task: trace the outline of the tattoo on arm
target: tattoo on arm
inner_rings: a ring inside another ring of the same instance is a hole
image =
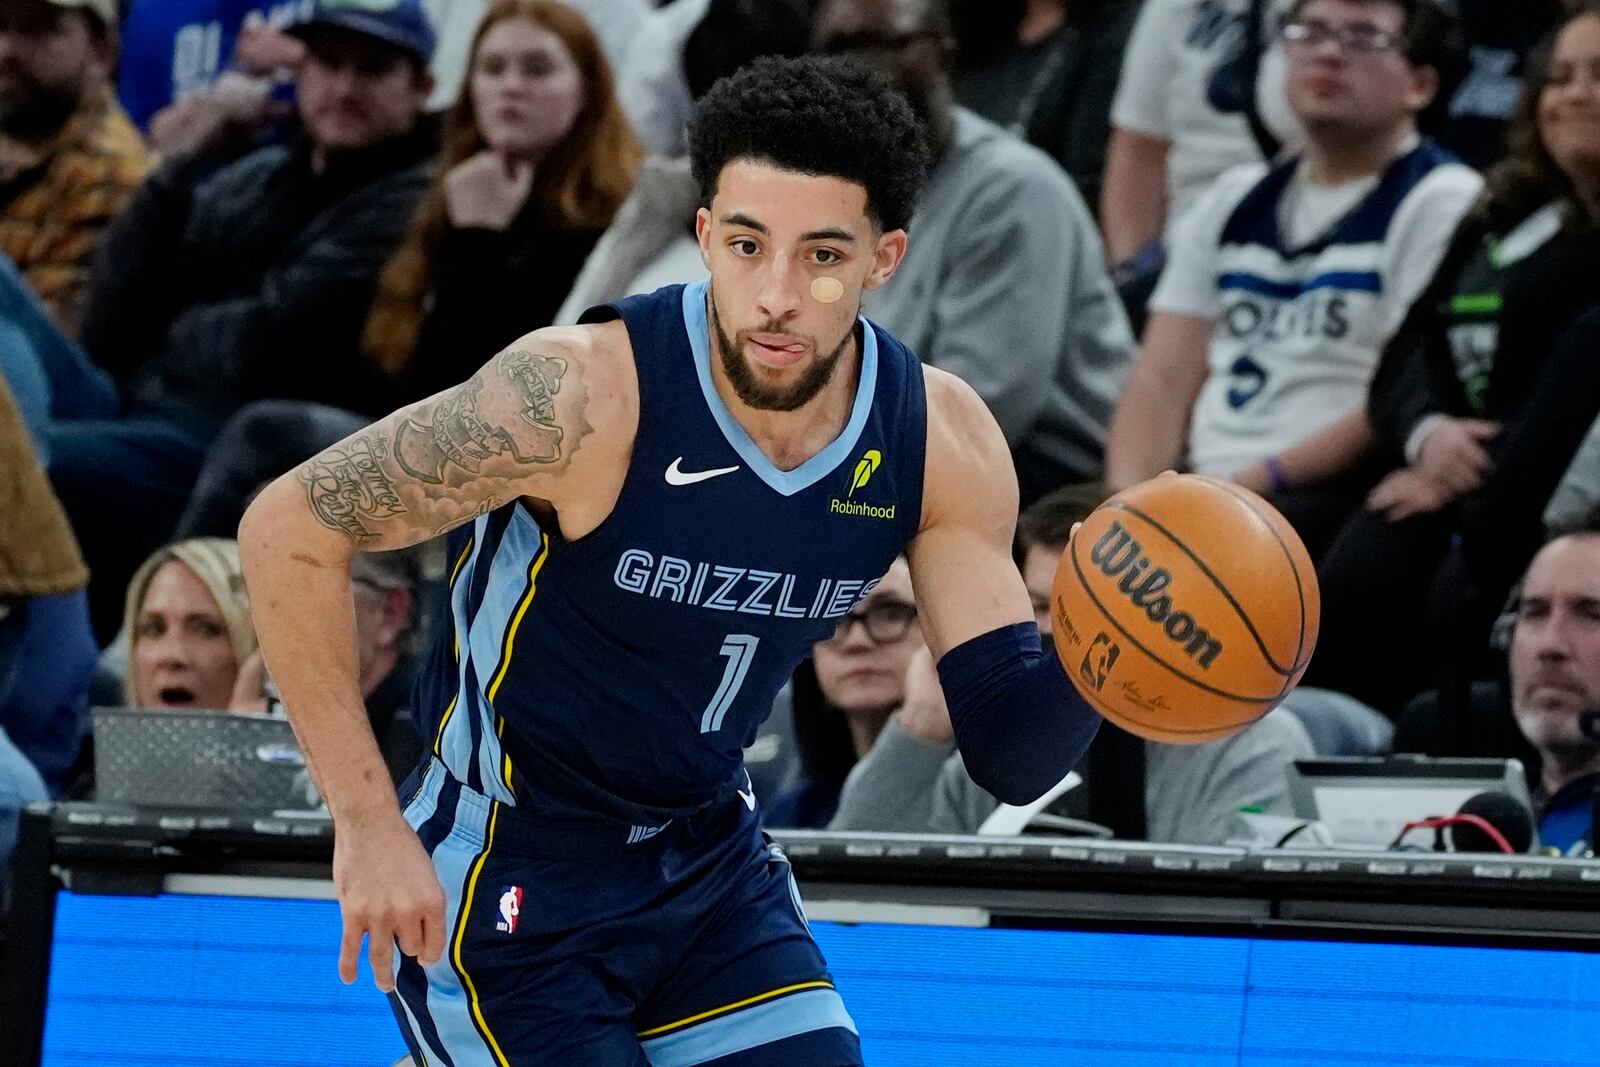
[[[425,424],[409,418],[401,422],[395,436],[395,458],[404,471],[429,484],[443,484],[449,464],[476,475],[484,461],[492,456],[507,455],[518,464],[551,463],[561,458],[563,430],[555,424],[555,397],[567,368],[566,360],[517,350],[503,354],[496,361],[496,369],[517,389],[522,404],[521,419],[537,432],[530,437],[525,429],[518,432],[523,448],[508,429],[483,420],[477,409],[484,383],[477,377],[438,400]]]
[[[434,400],[377,425],[313,458],[297,472],[312,511],[322,524],[364,546],[380,542],[395,531],[378,532],[374,525],[404,515],[405,526],[440,533],[495,509],[518,494],[522,468],[557,465],[566,460],[592,428],[585,418],[586,384],[579,373],[568,377],[569,363],[564,358],[518,349],[504,352],[470,380]],[[555,402],[566,378],[568,412],[559,418]]]
[[[383,465],[388,450],[381,437],[375,431],[335,446],[315,457],[298,471],[299,480],[306,486],[310,507],[320,522],[334,530],[344,532],[359,544],[376,538],[367,524],[405,513],[406,509]]]

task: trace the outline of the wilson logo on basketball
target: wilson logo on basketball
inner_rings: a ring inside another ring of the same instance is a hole
[[[1155,566],[1141,544],[1118,522],[1114,522],[1090,551],[1090,561],[1108,578],[1120,578],[1116,587],[1153,622],[1159,623],[1168,638],[1184,647],[1186,654],[1202,668],[1209,669],[1223,650],[1223,645],[1195,620],[1189,613],[1175,609],[1172,597],[1166,592],[1172,584],[1172,574],[1166,567]]]

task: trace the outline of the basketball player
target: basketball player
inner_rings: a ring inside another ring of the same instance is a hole
[[[461,386],[399,412],[320,454],[264,491],[240,531],[262,647],[335,821],[334,876],[345,924],[339,972],[353,982],[363,934],[379,987],[392,991],[418,1063],[457,1065],[859,1064],[859,1040],[806,925],[783,853],[764,839],[740,756],[789,673],[905,551],[962,750],[974,779],[1003,800],[1026,803],[1056,783],[1080,756],[1099,723],[1040,641],[1029,598],[1009,553],[1018,495],[1005,440],[976,394],[858,316],[862,292],[882,286],[901,261],[926,150],[910,108],[876,75],[836,60],[766,60],[713,87],[695,111],[691,158],[705,201],[696,229],[712,280],[596,308],[579,327],[541,330],[518,341]],[[432,756],[395,801],[357,692],[347,567],[354,552],[406,546],[449,529],[449,624],[422,671],[416,702]]]

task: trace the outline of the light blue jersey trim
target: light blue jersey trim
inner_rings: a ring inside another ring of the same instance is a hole
[[[470,692],[462,690],[463,705],[470,701],[472,710],[480,717],[479,746],[476,757],[484,794],[503,803],[514,804],[515,799],[502,776],[503,751],[497,731],[496,715],[487,694],[500,668],[508,637],[526,593],[530,568],[542,550],[541,532],[537,523],[520,508],[503,533],[492,559],[482,604],[472,620],[467,643],[473,660],[478,688]],[[472,781],[463,774],[460,781]],[[458,706],[458,714],[468,709]]]
[[[760,450],[733,416],[716,390],[712,377],[706,297],[709,283],[703,281],[685,286],[683,293],[684,320],[694,358],[696,373],[709,409],[728,442],[758,476],[781,495],[791,496],[808,488],[838,468],[851,454],[868,420],[874,399],[878,365],[878,346],[874,329],[862,318],[858,318],[863,337],[860,378],[851,416],[842,433],[818,454],[792,471],[782,471]]]
[[[642,1047],[652,1067],[688,1067],[809,1032],[841,1027],[856,1034],[856,1028],[838,993],[830,989],[816,989],[798,993],[701,1023],[680,1032],[642,1042]]]
[[[458,647],[456,670],[457,680],[456,698],[448,722],[444,723],[438,754],[451,773],[460,781],[469,781],[468,766],[473,757],[472,733],[468,718],[479,713],[475,700],[467,685],[468,666],[472,659],[469,618],[467,613],[470,591],[481,555],[489,518],[485,515],[475,519],[471,554],[451,590],[451,606],[453,626]]]
[[[448,938],[444,955],[436,962],[423,968],[427,978],[426,1009],[445,1053],[457,1067],[501,1067],[473,1021],[471,1002],[451,959],[469,872],[483,846],[482,830],[483,818],[482,804],[463,788],[457,805],[456,830],[436,847],[431,858],[446,896],[445,923]],[[442,787],[443,773],[435,777],[431,769],[427,779],[431,791]]]

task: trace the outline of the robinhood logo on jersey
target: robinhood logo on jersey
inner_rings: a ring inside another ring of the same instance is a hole
[[[864,452],[854,467],[845,498],[833,497],[829,504],[829,513],[891,521],[896,518],[896,505],[892,503],[886,506],[873,504],[861,499],[856,499],[856,494],[867,487],[882,462],[882,455],[877,449],[869,449]]]

